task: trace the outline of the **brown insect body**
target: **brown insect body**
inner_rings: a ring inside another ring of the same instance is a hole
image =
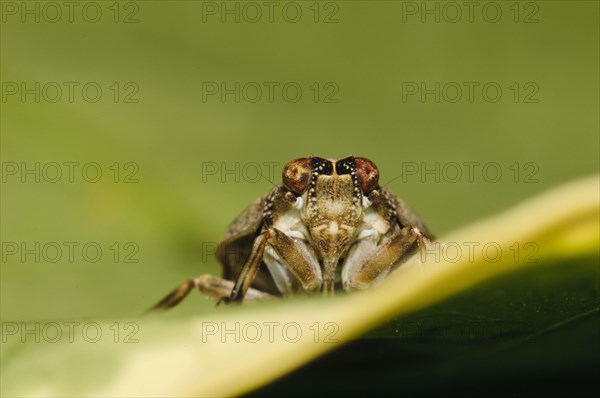
[[[414,252],[416,248],[434,238],[418,215],[399,198],[378,183],[379,171],[369,159],[349,157],[338,160],[315,157],[296,159],[285,166],[282,175],[283,182],[251,205],[232,222],[217,250],[217,257],[223,266],[223,279],[207,275],[185,282],[153,308],[169,308],[177,304],[195,286],[204,294],[223,302],[238,301],[274,295],[286,295],[299,292],[333,294],[336,287],[346,290],[362,290],[380,281]]]

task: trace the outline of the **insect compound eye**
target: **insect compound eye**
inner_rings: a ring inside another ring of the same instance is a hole
[[[304,192],[308,185],[311,173],[311,158],[299,158],[287,163],[284,167],[282,175],[283,184],[294,193],[301,194]]]
[[[379,171],[375,164],[371,161],[369,159],[357,157],[355,160],[357,172],[362,190],[364,194],[367,194],[378,186]]]

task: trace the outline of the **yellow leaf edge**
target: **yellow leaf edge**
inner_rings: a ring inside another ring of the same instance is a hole
[[[102,347],[77,342],[67,347],[52,347],[55,353],[59,350],[81,350],[78,354],[83,361],[89,351],[98,349],[121,358],[104,384],[85,387],[74,387],[62,384],[48,370],[48,377],[25,386],[11,384],[3,368],[3,395],[26,396],[233,396],[254,390],[293,370],[328,351],[395,317],[400,317],[440,301],[491,277],[528,266],[544,266],[544,259],[573,256],[598,251],[600,220],[600,176],[596,175],[563,185],[524,202],[500,214],[478,222],[443,237],[441,241],[450,245],[468,242],[482,246],[490,243],[508,253],[493,262],[479,250],[451,261],[442,255],[434,257],[445,248],[441,245],[434,246],[422,257],[416,256],[378,286],[364,292],[333,298],[302,298],[261,305],[243,306],[167,323],[162,314],[140,319],[140,343],[129,345],[106,344]],[[530,264],[515,261],[514,257],[528,241],[538,245],[539,262]],[[30,358],[17,358],[8,364],[13,373],[28,369]],[[260,331],[262,337],[256,341],[256,334],[249,335],[243,331]],[[52,372],[69,372],[67,366],[53,368]],[[516,243],[524,244],[517,249],[509,249]],[[112,321],[99,322],[107,327]]]

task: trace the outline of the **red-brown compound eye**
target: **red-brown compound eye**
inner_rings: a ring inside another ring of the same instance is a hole
[[[294,193],[301,194],[304,192],[308,185],[311,173],[311,158],[299,158],[286,164],[283,170],[282,176],[283,184]]]
[[[355,158],[356,168],[360,183],[363,194],[367,194],[378,186],[379,173],[378,169],[373,162],[365,158]]]

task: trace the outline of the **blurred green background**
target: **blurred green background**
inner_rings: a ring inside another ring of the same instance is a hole
[[[557,184],[598,171],[598,46],[598,3],[589,1],[479,2],[470,18],[466,7],[456,2],[462,14],[442,2],[343,1],[339,2],[277,2],[271,18],[264,3],[172,1],[126,2],[78,2],[71,17],[66,6],[58,4],[63,16],[45,2],[2,2],[1,52],[2,112],[0,121],[2,162],[1,229],[3,248],[0,285],[2,321],[135,316],[185,279],[204,273],[219,273],[219,266],[208,251],[243,208],[278,182],[281,167],[291,159],[312,154],[325,157],[365,156],[380,167],[381,181],[413,206],[438,236],[485,216],[491,215]],[[195,296],[175,310],[188,314],[214,310],[208,301]],[[97,183],[86,182],[82,175],[83,165],[96,162],[103,174]],[[93,241],[103,250],[98,262],[86,261],[81,247]],[[71,183],[66,165],[56,183],[52,163],[79,162]],[[239,102],[234,95],[206,91],[224,83],[229,90],[239,84]],[[273,180],[255,177],[256,164],[270,176],[268,163],[276,165]],[[40,242],[40,262],[31,253],[22,258],[22,244],[32,249]],[[55,243],[63,248],[58,262],[49,262]],[[295,90],[281,91],[286,84],[303,90],[297,102],[291,101]],[[39,181],[22,170],[40,164]],[[77,242],[72,263],[65,242]],[[477,162],[470,181],[466,162]],[[437,92],[420,97],[422,85]],[[254,103],[256,84],[264,90]],[[419,174],[438,165],[439,173]],[[274,86],[272,102],[265,81]],[[103,90],[95,103],[94,86]],[[462,97],[455,102],[457,86],[462,88]],[[460,165],[462,175],[455,178],[455,165]],[[257,6],[263,15],[254,23]],[[467,84],[475,86],[471,101]],[[54,102],[57,86],[63,96]],[[496,168],[503,174],[492,182]],[[238,173],[220,174],[238,167]],[[495,100],[495,87],[503,94]],[[138,263],[124,261],[127,254]],[[491,164],[486,175],[482,166]],[[74,87],[71,101],[68,86]]]

